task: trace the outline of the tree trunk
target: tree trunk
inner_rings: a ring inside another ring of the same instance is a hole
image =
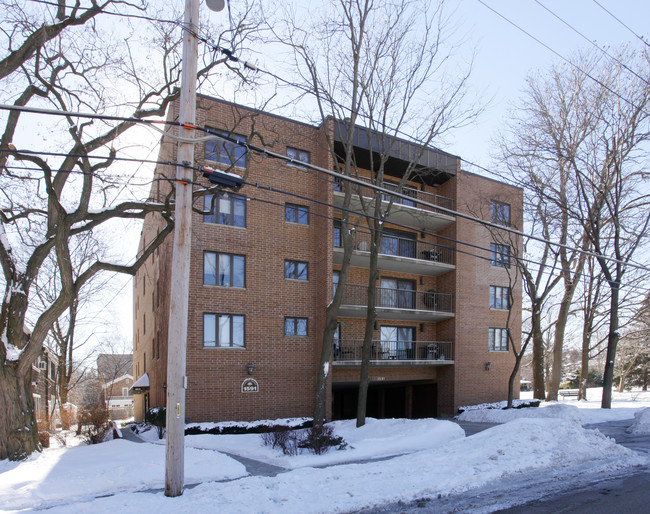
[[[533,355],[532,364],[533,380],[534,398],[542,400],[545,398],[545,352],[543,336],[541,329],[541,322],[539,314],[534,312],[532,316],[533,330]]]
[[[370,361],[372,350],[372,341],[374,333],[374,326],[376,319],[376,294],[378,275],[377,263],[381,237],[381,228],[374,227],[372,237],[369,268],[369,276],[367,292],[367,308],[365,329],[361,360],[360,378],[357,411],[357,421],[356,426],[360,427],[364,425],[366,420],[367,398],[369,383],[369,375]],[[378,198],[375,202],[379,203]]]
[[[326,322],[322,342],[321,353],[317,374],[317,378],[313,425],[321,428],[325,420],[327,385],[328,381],[334,336],[337,328],[337,320],[345,286],[346,286],[352,252],[352,236],[346,220],[342,227],[341,234],[344,250],[343,260],[341,270],[337,291],[332,301],[328,306],[326,310]]]
[[[589,370],[589,355],[590,339],[589,335],[591,328],[584,327],[581,354],[581,368],[579,388],[578,396],[578,400],[587,400],[586,390],[587,392],[587,385]]]
[[[34,450],[40,450],[38,435],[34,412],[34,402],[32,394],[31,375],[31,365],[25,375],[21,375],[15,366],[8,364],[0,367],[0,423],[0,460],[8,459],[14,461],[23,459],[30,455]]]
[[[557,401],[559,387],[562,375],[563,346],[567,321],[571,305],[575,290],[576,280],[566,287],[563,297],[561,301],[554,332],[553,361],[550,383],[548,385],[547,401]]]
[[[616,350],[619,337],[618,330],[619,291],[620,284],[618,276],[616,282],[610,282],[611,291],[610,306],[610,317],[608,341],[606,362],[605,364],[603,382],[603,393],[602,397],[601,408],[611,408],[612,389],[613,385],[614,365],[616,354]]]

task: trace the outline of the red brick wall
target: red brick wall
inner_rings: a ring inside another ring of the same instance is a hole
[[[325,310],[332,295],[332,217],[337,215],[332,208],[280,192],[285,191],[331,204],[333,196],[330,177],[250,153],[246,170],[237,169],[247,182],[238,193],[247,196],[246,229],[205,223],[201,214],[193,215],[187,366],[186,414],[191,421],[245,420],[311,415]],[[505,398],[507,376],[514,361],[511,353],[488,352],[487,327],[503,325],[505,313],[488,309],[489,285],[507,285],[503,270],[473,256],[456,253],[456,270],[434,278],[403,273],[381,272],[379,276],[412,278],[420,291],[432,289],[455,295],[456,317],[448,321],[423,324],[423,332],[415,322],[383,321],[379,324],[417,326],[417,340],[454,340],[455,365],[437,367],[421,366],[372,368],[370,380],[436,380],[440,413],[451,413],[461,404]],[[171,237],[138,274],[134,283],[135,313],[134,378],[138,378],[146,370],[151,378],[150,405],[164,405],[163,388],[166,370],[166,350],[171,244]],[[287,145],[311,152],[311,162],[331,170],[332,164],[322,129],[200,97],[198,102],[197,124],[250,136],[248,141],[283,155]],[[521,191],[460,171],[458,176],[439,187],[426,187],[426,191],[454,198],[459,211],[481,213],[481,205],[492,198],[509,201],[520,220]],[[203,251],[238,254],[246,257],[246,288],[238,289],[203,285]],[[245,348],[203,348],[203,316],[204,312],[245,315]],[[454,243],[457,239],[489,247],[490,233],[474,223],[460,218],[437,235],[418,235],[418,240],[448,245],[474,254],[478,251]],[[285,202],[308,206],[311,214],[308,227],[284,222]],[[284,316],[308,317],[309,331],[308,337],[284,337]],[[309,281],[297,281],[284,279],[284,259],[309,262]],[[364,319],[341,318],[343,339],[362,339]],[[331,377],[334,382],[357,381],[359,368],[334,367]],[[253,375],[261,389],[256,393],[242,393],[240,389],[250,362],[256,366]],[[160,224],[149,217],[143,230],[141,246],[155,236]],[[352,268],[348,283],[367,285],[368,270]],[[161,159],[174,160],[176,145],[166,141],[161,150]],[[521,312],[519,303],[514,311],[513,334],[519,335]],[[164,182],[156,182],[151,195],[163,195],[169,186]],[[203,145],[197,145],[195,156],[199,165],[204,157]],[[156,172],[173,176],[175,170],[163,165]],[[142,408],[142,395],[136,396],[136,416]],[[486,361],[493,362],[489,373],[483,368]],[[203,208],[199,198],[194,205]]]

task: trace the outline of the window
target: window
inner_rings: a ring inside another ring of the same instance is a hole
[[[246,154],[247,150],[245,146],[232,142],[219,139],[206,141],[205,150],[205,160],[214,162],[230,166],[232,165],[240,167],[245,167],[246,161]],[[214,133],[236,139],[241,143],[246,143],[246,137],[234,134],[230,134],[220,131],[211,131]]]
[[[341,356],[341,323],[339,322],[333,335],[333,349],[334,357],[337,358]]]
[[[414,359],[413,355],[415,336],[415,327],[385,326],[381,326],[380,331],[380,345],[378,359],[388,358],[397,359]]]
[[[490,286],[490,308],[495,309],[500,309],[505,310],[509,309],[509,287],[494,286]]]
[[[415,235],[411,233],[392,231],[385,229],[381,240],[380,253],[390,255],[414,258],[416,257],[416,242]]]
[[[490,248],[491,254],[490,258],[492,267],[493,266],[510,268],[510,254],[509,247],[506,245],[491,243]]]
[[[334,221],[333,234],[334,241],[333,242],[334,247],[340,248],[342,246],[341,231],[341,222],[339,221]]]
[[[128,396],[128,392],[129,388],[127,387],[123,387],[122,390],[122,396]]]
[[[234,255],[222,253],[208,252],[204,252],[204,266],[203,283],[206,285],[216,285],[228,287],[236,287],[241,288],[245,287],[245,257],[240,255]]]
[[[286,203],[285,206],[285,221],[287,222],[308,225],[309,223],[309,211],[308,207],[291,204]]]
[[[335,270],[332,277],[333,283],[333,295],[335,295],[337,290],[338,285],[340,280],[340,271]]]
[[[415,282],[411,280],[387,278],[382,278],[379,293],[379,300],[376,304],[381,307],[387,307],[411,309],[415,309]]]
[[[56,379],[56,367],[54,361],[50,360],[49,363],[49,376],[51,380],[55,381]]]
[[[223,193],[219,195],[205,195],[204,200],[204,210],[210,214],[204,214],[204,222],[241,227],[245,227],[246,217],[246,198],[228,193]]]
[[[497,201],[491,201],[491,221],[496,224],[504,226],[510,226],[510,206],[509,204]]]
[[[204,338],[203,347],[235,347],[244,348],[244,316],[240,315],[218,314],[204,313]]]
[[[284,324],[284,336],[307,336],[307,330],[308,322],[307,318],[290,317],[286,317]]]
[[[508,329],[504,328],[489,328],[489,351],[508,351]]]
[[[289,279],[302,280],[308,280],[308,263],[296,261],[289,260],[285,260],[285,278]]]
[[[305,163],[310,163],[310,156],[309,152],[290,147],[287,147],[286,152],[286,156],[294,160],[295,161],[299,161]],[[304,167],[300,164],[289,162],[286,164],[295,166]]]

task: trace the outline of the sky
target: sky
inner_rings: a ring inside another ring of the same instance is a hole
[[[591,50],[599,52],[590,42],[601,48],[616,48],[625,44],[637,49],[645,45],[636,36],[648,37],[647,22],[650,17],[650,2],[639,0],[500,0],[461,0],[458,4],[458,16],[464,29],[468,31],[476,52],[472,77],[473,87],[478,91],[483,90],[485,100],[489,102],[486,112],[470,127],[458,131],[445,149],[468,161],[492,169],[493,139],[508,120],[508,111],[520,97],[528,74],[548,69],[553,64],[563,62],[561,56],[568,59],[578,51]],[[543,5],[587,38],[581,36],[542,7]],[[603,6],[632,30],[635,35],[597,5]],[[526,34],[488,8],[483,3],[490,7],[531,35]],[[469,171],[479,171],[468,167]]]
[[[263,444],[260,434],[216,435],[200,434],[185,437],[185,484],[197,484],[175,499],[163,496],[165,446],[153,428],[140,436],[152,445],[116,439],[98,445],[74,446],[73,436],[66,447],[54,447],[33,455],[23,462],[0,461],[0,512],[22,512],[46,509],[52,513],[148,512],[209,512],[234,513],[248,512],[279,513],[358,512],[361,508],[462,493],[470,497],[481,488],[499,491],[502,486],[510,489],[510,494],[495,494],[491,511],[564,490],[568,480],[575,488],[589,480],[600,481],[649,466],[648,455],[631,451],[596,430],[584,429],[581,424],[620,420],[636,434],[650,434],[650,393],[614,393],[613,409],[598,409],[601,390],[588,390],[589,401],[544,404],[539,408],[468,411],[473,420],[484,420],[479,416],[489,414],[492,423],[503,423],[468,437],[457,423],[446,420],[371,419],[358,430],[353,419],[328,424],[348,445],[342,450],[333,449],[319,456],[304,450],[290,456]],[[232,455],[254,459],[281,468],[277,476],[252,476]]]
[[[509,110],[520,97],[528,74],[544,70],[581,50],[595,49],[589,41],[604,49],[627,44],[636,49],[645,45],[635,35],[647,37],[646,25],[650,15],[650,2],[635,0],[457,0],[448,2],[450,9],[454,10],[452,19],[457,26],[457,35],[465,40],[457,58],[466,63],[474,55],[470,86],[470,90],[485,107],[483,114],[469,126],[456,130],[439,143],[440,148],[464,159],[463,168],[476,173],[490,175],[473,164],[492,170],[498,170],[498,164],[493,161],[494,139],[507,122]],[[122,335],[132,339],[132,306],[130,281],[119,277],[116,295],[106,308],[115,313]],[[211,13],[202,2],[200,16],[214,22],[222,22],[226,12]],[[242,56],[263,68],[272,57],[259,54],[252,57]],[[543,5],[586,37],[589,42],[542,7]],[[540,41],[533,39],[491,10],[487,5]],[[629,28],[625,27],[598,5],[608,10]]]

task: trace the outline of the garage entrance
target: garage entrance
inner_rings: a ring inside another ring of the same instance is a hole
[[[437,384],[433,382],[409,382],[387,383],[382,382],[369,384],[366,416],[380,419],[391,418],[406,418],[415,419],[433,417],[437,417]],[[356,413],[359,387],[357,383],[339,383],[332,386],[333,399],[332,408],[332,415],[334,420],[356,418]]]

